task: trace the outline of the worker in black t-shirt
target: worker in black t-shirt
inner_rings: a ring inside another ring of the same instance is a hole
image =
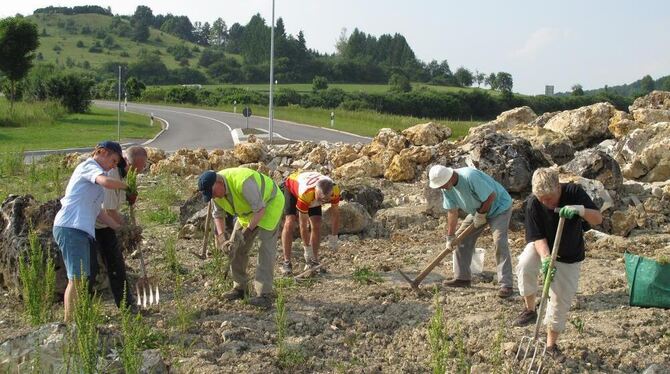
[[[542,168],[536,170],[532,178],[532,188],[533,194],[529,199],[526,210],[526,246],[519,258],[517,269],[519,292],[524,299],[525,307],[513,324],[520,326],[527,325],[536,322],[535,298],[538,287],[538,272],[546,273],[551,259],[551,255],[560,216],[566,218],[555,265],[555,275],[550,287],[548,306],[544,322],[547,326],[547,353],[556,358],[562,358],[561,353],[556,343],[559,334],[564,331],[568,312],[572,299],[577,291],[581,265],[585,257],[585,250],[583,234],[583,220],[592,226],[602,223],[602,215],[591,199],[579,185],[571,183],[560,184],[557,170],[550,168]],[[554,213],[554,208],[560,208],[560,214]]]

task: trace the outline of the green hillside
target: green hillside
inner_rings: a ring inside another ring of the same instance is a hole
[[[150,29],[150,39],[145,43],[134,42],[129,36],[120,36],[110,30],[114,18],[109,16],[94,14],[65,15],[61,14],[39,14],[25,17],[37,24],[40,35],[40,46],[36,53],[39,60],[70,68],[94,69],[99,68],[106,62],[120,62],[130,64],[139,60],[142,55],[149,55],[159,59],[170,69],[180,68],[180,63],[168,52],[168,48],[184,45],[191,51],[192,57],[188,58],[188,66],[200,70],[197,63],[203,48],[157,29]],[[131,23],[126,19],[121,20],[129,28]],[[100,46],[100,52],[96,52],[96,45]]]

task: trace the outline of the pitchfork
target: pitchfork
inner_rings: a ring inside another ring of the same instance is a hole
[[[160,294],[158,285],[152,286],[152,285],[146,272],[144,258],[140,242],[137,245],[140,258],[140,264],[142,273],[142,277],[136,282],[135,287],[137,298],[137,303],[138,307],[145,308],[154,304],[158,305],[160,298]],[[133,205],[129,205],[129,210],[130,218],[133,229],[136,229],[136,223]]]
[[[521,365],[523,368],[523,362],[529,355],[532,349],[532,357],[528,367],[527,373],[531,373],[538,358],[536,374],[540,373],[547,348],[546,342],[541,340],[539,336],[540,328],[545,310],[546,302],[549,293],[550,285],[553,279],[553,271],[558,252],[565,220],[565,218],[560,217],[555,239],[553,246],[551,260],[545,277],[542,296],[539,307],[538,312],[534,335],[533,337],[527,336],[522,336],[516,356],[516,360],[521,360]],[[523,357],[520,356],[523,349]],[[541,355],[537,356],[540,351]]]

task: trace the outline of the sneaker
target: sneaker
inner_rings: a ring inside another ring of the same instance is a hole
[[[281,268],[281,272],[283,276],[288,276],[292,275],[292,265],[290,261],[284,261]]]
[[[566,357],[565,356],[559,348],[557,344],[552,345],[554,346],[547,346],[546,350],[546,354],[550,357],[555,361],[560,363],[564,361]]]
[[[537,318],[537,314],[535,310],[529,310],[524,308],[524,309],[517,317],[514,322],[514,326],[520,327],[528,325],[536,322]]]
[[[244,299],[245,295],[245,291],[240,289],[234,288],[233,289],[223,294],[223,298],[228,301],[232,301],[240,299]]]
[[[504,287],[500,288],[497,294],[498,297],[501,298],[505,299],[511,297],[513,294],[513,288],[509,287]]]
[[[444,282],[443,283],[445,286],[450,287],[455,287],[466,288],[471,286],[471,282],[470,280],[452,279]]]
[[[261,295],[259,296],[253,297],[249,299],[248,304],[262,309],[270,309],[272,306],[272,298],[268,295]]]

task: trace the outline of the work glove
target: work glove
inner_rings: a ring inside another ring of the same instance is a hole
[[[315,258],[312,246],[310,245],[306,246],[303,246],[304,256],[305,262],[308,263],[315,262]]]
[[[547,272],[551,261],[551,258],[552,257],[548,256],[543,259],[542,258],[541,267],[541,271],[543,275],[543,279],[546,279]],[[556,271],[556,267],[552,267],[551,275],[552,279],[555,275]]]
[[[476,212],[474,216],[473,223],[474,227],[477,228],[483,227],[487,222],[486,213],[482,213]]]
[[[338,246],[338,236],[336,235],[329,235],[327,239],[328,241],[328,245],[329,249],[333,251],[337,250]]]
[[[447,235],[446,240],[446,247],[449,248],[452,246],[452,242],[455,240],[456,236],[454,235]]]
[[[583,217],[585,210],[584,206],[582,205],[569,205],[561,208],[559,212],[559,216],[564,218],[571,219],[576,216],[579,215],[577,216]]]
[[[127,201],[129,205],[133,206],[136,202],[137,198],[137,193],[126,193],[126,201]]]

